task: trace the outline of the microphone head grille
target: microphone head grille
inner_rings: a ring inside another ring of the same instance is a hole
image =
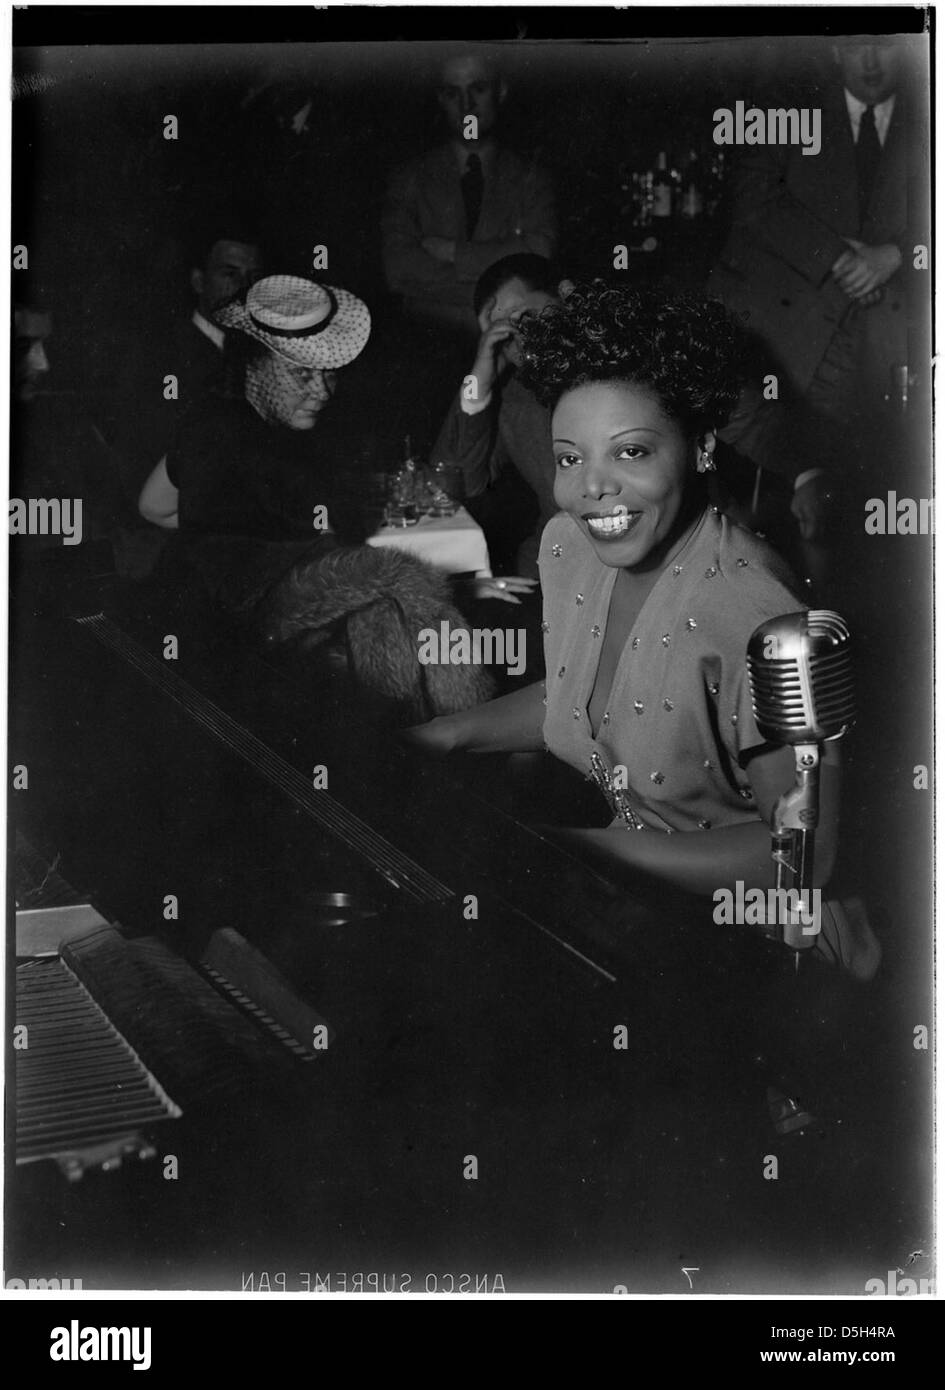
[[[843,618],[828,609],[782,615],[766,622],[754,631],[748,645],[747,662],[753,710],[760,732],[768,741],[784,744],[815,742],[840,736],[855,718],[855,711],[850,634]]]
[[[847,647],[851,640],[849,629],[840,615],[830,610],[809,610],[806,614],[807,628],[812,640],[825,649],[832,647]]]

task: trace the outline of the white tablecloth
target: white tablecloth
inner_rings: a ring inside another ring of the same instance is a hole
[[[377,547],[391,547],[403,549],[450,573],[474,572],[480,575],[491,575],[490,561],[484,533],[465,508],[461,507],[450,517],[423,517],[416,525],[409,527],[384,527],[368,539],[368,544]]]

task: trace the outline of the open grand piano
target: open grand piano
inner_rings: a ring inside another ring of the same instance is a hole
[[[34,1042],[21,1054],[19,1162],[7,1185],[8,1273],[83,1280],[83,1287],[253,1287],[258,1276],[313,1274],[398,1271],[414,1282],[470,1274],[512,1290],[637,1288],[671,1293],[708,1238],[702,1188],[713,1163],[725,1204],[771,1148],[752,1021],[737,1001],[760,990],[786,1025],[800,1004],[785,962],[764,944],[711,931],[709,909],[693,900],[628,892],[590,872],[528,826],[552,818],[544,760],[489,759],[430,764],[392,738],[332,661],[263,657],[237,639],[101,582],[75,589],[69,609],[39,599],[16,621],[11,762],[29,769],[13,807],[16,829],[100,912],[96,924],[64,941],[58,956],[18,960],[16,1009],[34,1024]],[[564,823],[606,813],[579,778],[555,789]],[[710,1238],[717,1259],[741,1248],[755,1199],[739,1225],[716,1221]],[[52,1067],[39,1077],[47,987],[63,995],[63,1014],[48,1023]],[[99,1047],[102,1033],[116,1034],[103,1077],[75,1049]]]

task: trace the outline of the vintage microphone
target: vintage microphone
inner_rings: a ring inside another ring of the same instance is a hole
[[[797,889],[809,924],[811,919],[815,837],[819,816],[819,776],[822,743],[842,736],[855,719],[855,712],[850,633],[841,616],[829,610],[812,610],[779,616],[760,625],[751,636],[746,655],[754,718],[763,737],[772,743],[794,747],[795,783],[778,800],[772,814],[771,857],[775,863],[775,889]],[[817,932],[805,931],[790,912],[780,913],[778,938],[795,951],[795,968],[799,967],[800,951],[814,946]],[[784,900],[778,893],[779,910]]]

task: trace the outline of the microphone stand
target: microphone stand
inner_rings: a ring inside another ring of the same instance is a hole
[[[772,815],[771,857],[775,865],[775,883],[778,907],[777,938],[795,952],[795,972],[799,971],[800,953],[814,945],[820,921],[812,902],[815,838],[819,815],[820,746],[815,742],[794,744],[795,766],[795,784],[777,800]],[[783,901],[780,890],[798,890],[801,910],[799,914],[792,913]],[[807,917],[807,925],[797,919]]]

